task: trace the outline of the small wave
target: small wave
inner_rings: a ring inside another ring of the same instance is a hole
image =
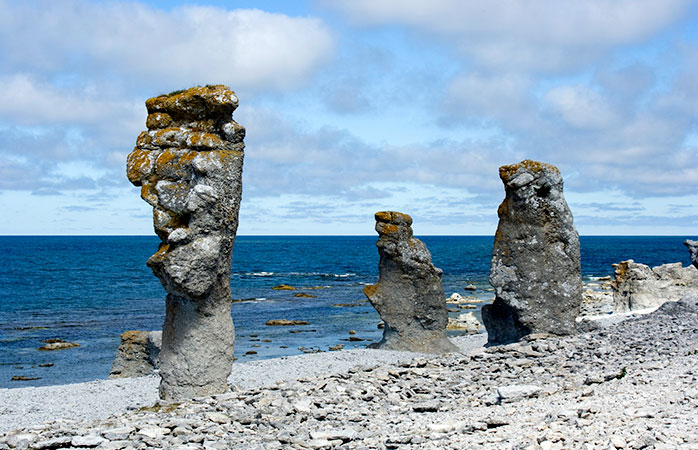
[[[231,301],[234,303],[243,303],[241,302],[250,303],[255,303],[267,300],[267,298],[263,297],[256,297],[254,298],[234,299]]]
[[[270,277],[276,275],[274,272],[268,272],[262,271],[260,272],[255,272],[237,273],[233,273],[233,275],[244,276],[265,277]]]
[[[338,278],[346,278],[356,276],[356,273],[349,272],[340,274],[317,272],[293,272],[283,273],[260,271],[262,272],[255,272],[233,273],[232,275],[238,276],[259,277],[311,277]]]

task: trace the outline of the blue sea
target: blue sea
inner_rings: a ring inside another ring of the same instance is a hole
[[[165,291],[144,263],[156,250],[159,240],[155,237],[73,236],[24,236],[20,237],[0,237],[0,388],[8,388],[73,383],[107,378],[123,330],[160,330],[164,317]],[[364,298],[363,287],[378,280],[378,255],[374,236],[310,237],[261,237],[239,236],[235,243],[231,284],[233,296],[232,315],[236,330],[235,354],[238,362],[318,351],[340,344],[346,348],[363,347],[380,339],[383,332],[376,327],[381,318]],[[444,270],[443,283],[447,296],[454,292],[476,296],[484,301],[492,299],[488,278],[493,236],[425,236],[421,238],[431,251],[435,265]],[[583,275],[586,279],[613,274],[612,264],[627,258],[653,266],[678,261],[689,264],[688,252],[682,241],[696,236],[591,237],[581,237]],[[56,351],[38,351],[44,340],[52,338],[79,343],[80,347]],[[276,327],[264,325],[269,319],[296,319],[310,321],[308,326]],[[297,287],[295,291],[272,290],[281,283]],[[31,381],[11,381],[13,375],[39,379]],[[349,341],[349,330],[354,330],[361,341]],[[466,292],[464,288],[468,283],[477,286],[477,292]],[[299,292],[310,294],[316,298],[294,297]]]

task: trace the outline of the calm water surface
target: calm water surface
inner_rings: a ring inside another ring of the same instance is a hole
[[[121,332],[132,329],[152,330],[162,328],[165,291],[144,263],[157,250],[157,237],[0,237],[0,387],[20,387],[69,383],[107,378]],[[374,236],[340,237],[255,237],[239,236],[235,244],[231,282],[233,297],[232,314],[236,329],[235,353],[239,361],[268,358],[316,350],[327,350],[329,346],[344,344],[346,348],[361,347],[380,339],[382,332],[376,326],[380,319],[363,295],[363,286],[377,281],[378,256]],[[690,236],[662,237],[615,237],[582,237],[582,271],[586,278],[613,274],[611,264],[628,258],[651,266],[679,261],[689,265],[688,252],[681,242]],[[447,296],[456,291],[464,294],[465,284],[475,284],[479,290],[473,295],[485,301],[492,297],[487,280],[493,239],[489,236],[420,236],[431,251],[435,265],[444,270],[443,283]],[[50,352],[37,351],[44,339],[59,338],[81,344],[79,348]],[[300,327],[267,327],[265,321],[279,318],[308,320],[312,325]],[[280,283],[298,287],[297,291],[280,291],[271,289]],[[354,330],[363,342],[348,342],[348,330]],[[12,376],[40,377],[33,381],[11,381]],[[317,298],[294,298],[297,292],[312,294]],[[252,349],[257,355],[244,355]],[[52,367],[38,367],[51,362]]]

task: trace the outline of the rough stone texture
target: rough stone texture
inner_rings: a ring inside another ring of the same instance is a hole
[[[473,312],[459,314],[455,319],[449,317],[447,327],[448,330],[456,330],[473,334],[480,333],[482,330],[482,325],[475,316]]]
[[[495,303],[482,307],[482,318],[488,333],[488,344],[500,344],[514,342],[531,333],[571,334],[575,332],[575,319],[579,312],[582,295],[579,237],[573,223],[573,218],[563,195],[563,180],[557,168],[549,164],[526,160],[517,164],[500,167],[499,174],[505,186],[506,196],[498,208],[499,224],[495,236],[490,274],[490,283],[495,289]]]
[[[683,268],[680,262],[661,265],[653,268],[643,264],[636,263],[632,260],[627,260],[614,265],[615,273],[613,288],[614,312],[625,312],[642,309],[657,307],[668,301],[676,301],[687,294],[698,293],[698,270],[692,266]]]
[[[130,330],[125,332],[121,336],[121,343],[117,350],[115,358],[113,362],[109,378],[118,378],[139,377],[151,374],[158,366],[158,358],[162,342],[162,331],[154,331]]]
[[[229,284],[232,250],[237,228],[242,178],[244,128],[231,119],[238,104],[237,95],[224,85],[193,88],[146,100],[148,129],[139,135],[136,148],[128,155],[127,172],[130,181],[141,188],[141,197],[152,206],[155,231],[162,241],[159,249],[147,262],[168,293],[160,359],[160,397],[169,401],[224,392],[229,388],[226,382],[233,359],[234,329],[230,313],[231,298]]]
[[[666,304],[652,314],[575,336],[528,337],[518,343],[481,349],[473,353],[414,358],[398,363],[375,363],[316,377],[307,377],[244,389],[191,402],[136,408],[98,421],[80,422],[52,419],[50,423],[0,434],[0,448],[71,448],[71,443],[101,443],[100,449],[392,449],[408,450],[439,449],[534,449],[639,449],[697,449],[696,412],[698,408],[698,297]],[[276,370],[285,371],[284,361],[277,361]]]
[[[442,272],[432,264],[430,254],[424,243],[413,237],[411,226],[412,220],[410,216],[396,212],[379,212],[374,215],[379,238],[377,245],[380,258],[378,284],[364,287],[364,292],[385,323],[383,338],[375,347],[394,350],[405,350],[430,353],[440,353],[457,352],[458,348],[447,338],[445,331],[449,319],[441,280]]]
[[[688,248],[689,250],[691,261],[694,267],[698,268],[698,241],[688,240],[684,241],[684,243]]]

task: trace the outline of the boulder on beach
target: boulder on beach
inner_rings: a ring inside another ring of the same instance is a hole
[[[488,333],[489,345],[515,342],[524,336],[533,333],[571,334],[575,332],[575,319],[579,312],[582,294],[579,237],[573,223],[573,218],[563,194],[563,179],[558,169],[554,165],[526,160],[516,164],[500,167],[499,174],[505,188],[505,198],[498,208],[499,223],[495,236],[490,273],[490,284],[495,288],[495,299],[493,303],[482,308],[482,318]]]
[[[431,261],[431,256],[424,243],[413,237],[411,226],[412,222],[411,216],[397,212],[386,211],[375,213],[376,229],[379,235],[377,245],[380,258],[378,284],[364,287],[364,293],[384,321],[384,331],[382,340],[373,346],[377,348],[432,353],[444,353],[460,351],[448,338],[445,331],[448,319],[444,292],[441,281],[442,271],[434,266]]]
[[[231,118],[239,103],[235,93],[223,85],[208,85],[174,92],[147,100],[147,130],[140,133],[135,148],[127,157],[127,176],[134,185],[141,187],[141,197],[153,207],[154,230],[161,240],[158,250],[146,262],[168,293],[160,356],[160,397],[165,400],[176,401],[226,392],[234,355],[234,328],[231,315],[230,270],[242,190],[242,173],[245,129]]]
[[[460,331],[466,332],[470,334],[476,334],[481,332],[483,327],[482,325],[471,311],[467,313],[460,314],[455,318],[449,318],[448,321],[447,330]]]
[[[116,354],[109,377],[110,379],[117,378],[139,377],[148,375],[158,368],[158,358],[162,343],[162,331],[155,331],[129,330],[121,334],[121,342],[117,350]]]
[[[614,264],[615,278],[612,284],[613,294],[614,312],[619,313],[642,309],[658,307],[668,301],[677,301],[685,295],[698,293],[698,269],[693,266],[683,267],[680,262],[661,265],[651,268],[645,264],[635,263],[632,259]]]

